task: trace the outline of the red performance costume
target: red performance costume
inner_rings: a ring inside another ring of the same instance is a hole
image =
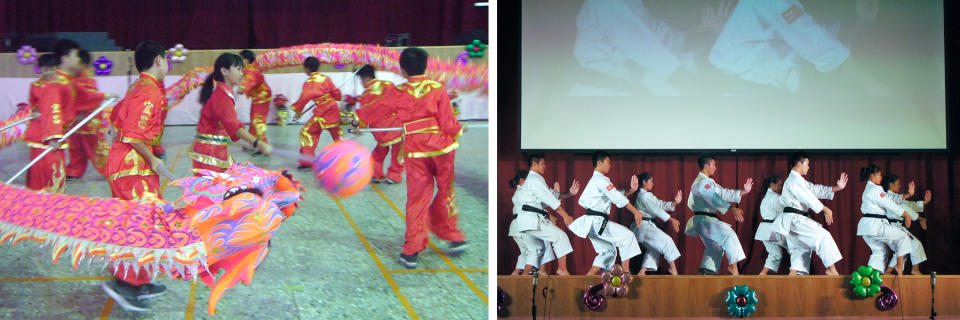
[[[106,144],[105,137],[101,130],[102,124],[101,116],[93,118],[70,137],[69,158],[69,163],[66,169],[66,176],[71,177],[80,177],[84,175],[88,160],[92,161],[96,170],[106,177],[104,169],[106,162],[106,154],[100,154],[96,151],[102,148],[101,144]],[[73,84],[76,93],[75,110],[78,114],[92,112],[102,103],[106,95],[98,91],[96,83],[89,68],[73,80]]]
[[[396,108],[399,93],[392,82],[373,79],[364,84],[365,90],[359,100],[360,105],[356,111],[357,119],[361,127],[371,127],[380,128],[399,127],[403,124],[396,115]],[[403,164],[399,163],[399,157],[400,149],[398,143],[402,141],[401,132],[395,131],[388,132],[372,132],[378,144],[372,152],[374,167],[373,179],[384,179],[383,164],[387,154],[391,154],[391,161],[386,178],[397,182],[402,181]]]
[[[454,111],[447,93],[442,84],[420,75],[409,77],[407,82],[397,87],[399,99],[395,113],[403,125],[403,153],[407,175],[406,232],[402,254],[413,255],[425,249],[428,243],[428,235],[425,226],[442,240],[457,242],[465,241],[465,235],[458,227],[458,210],[455,202],[454,179],[454,168],[455,150],[459,145],[457,140],[462,133],[462,127],[454,115]],[[438,189],[435,197],[430,201],[434,193],[434,183]]]
[[[242,130],[244,126],[237,118],[234,95],[230,87],[223,82],[216,81],[214,90],[207,102],[203,106],[197,126],[197,133],[190,156],[193,160],[193,172],[198,175],[200,168],[219,172],[225,172],[233,162],[227,147],[229,140],[238,141],[236,134],[238,130]]]
[[[145,192],[157,194],[159,189],[159,176],[151,168],[149,162],[134,149],[131,143],[142,143],[150,147],[155,147],[159,145],[163,129],[162,114],[167,103],[162,83],[158,82],[151,74],[141,73],[139,78],[123,100],[115,108],[111,114],[111,121],[117,131],[117,137],[111,147],[105,169],[111,189],[113,197],[128,200],[141,199]]]
[[[61,139],[65,132],[65,127],[69,125],[72,119],[72,111],[75,93],[69,76],[59,69],[50,81],[37,80],[31,85],[30,104],[40,113],[40,117],[31,121],[24,135],[24,141],[30,148],[30,154],[31,160],[39,156],[47,147],[51,140]],[[29,189],[38,190],[44,189],[51,193],[60,193],[64,192],[65,174],[65,158],[64,149],[69,147],[69,143],[62,143],[60,148],[49,153],[27,170],[26,185]]]
[[[240,88],[240,92],[249,97],[252,101],[250,113],[250,124],[249,133],[257,138],[267,142],[266,131],[266,119],[269,113],[272,96],[271,90],[265,81],[264,76],[260,70],[255,66],[251,64],[245,67],[243,71],[244,75]]]
[[[333,141],[338,141],[341,133],[340,124],[340,110],[337,103],[341,98],[341,93],[333,84],[329,77],[325,76],[318,72],[313,72],[305,82],[299,99],[290,108],[297,113],[302,113],[304,107],[311,100],[315,102],[316,106],[313,110],[313,116],[304,126],[300,132],[301,154],[300,166],[312,166],[311,162],[306,159],[313,159],[318,140],[324,129],[331,133]]]

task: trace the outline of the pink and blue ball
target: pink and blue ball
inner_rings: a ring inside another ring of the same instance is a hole
[[[326,190],[328,194],[336,198],[347,198],[359,192],[370,182],[373,171],[373,166],[370,151],[364,146],[353,140],[341,140],[328,145],[321,149],[313,164],[313,168],[318,187]]]

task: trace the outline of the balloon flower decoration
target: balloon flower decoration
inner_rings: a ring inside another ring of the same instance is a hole
[[[598,311],[604,307],[606,298],[602,293],[605,284],[596,284],[587,289],[583,297],[583,303],[586,308],[593,311]]]
[[[897,305],[899,298],[897,294],[893,290],[888,287],[881,285],[880,288],[880,294],[876,300],[876,305],[879,310],[884,311],[889,311]]]
[[[631,275],[623,272],[620,265],[615,265],[612,270],[603,272],[601,276],[603,287],[603,291],[605,296],[620,297],[625,296],[628,292],[630,283],[632,279]]]
[[[881,291],[880,284],[882,284],[882,280],[879,271],[867,266],[860,266],[852,275],[850,282],[852,286],[855,295],[860,298],[865,298],[868,296],[872,297]]]
[[[168,49],[168,56],[170,61],[177,63],[183,63],[187,58],[188,53],[189,55],[189,50],[185,48],[182,44],[176,44],[173,48]]]
[[[478,58],[483,57],[485,49],[487,48],[487,45],[482,43],[479,39],[474,39],[471,43],[466,45],[466,51],[469,52],[469,57],[474,58]]]
[[[727,297],[725,301],[728,306],[728,311],[732,317],[747,317],[751,314],[756,311],[756,305],[758,302],[755,291],[750,289],[745,285],[741,286],[735,286],[734,288],[727,291]]]
[[[36,63],[38,59],[38,55],[36,49],[29,45],[25,45],[17,50],[17,58],[20,63],[26,65],[32,64]]]
[[[113,63],[108,59],[104,56],[102,56],[95,60],[93,64],[95,71],[95,75],[106,75],[110,74],[112,69]]]

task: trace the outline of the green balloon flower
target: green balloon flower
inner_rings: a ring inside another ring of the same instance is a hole
[[[470,44],[466,45],[466,51],[468,52],[468,56],[472,58],[478,58],[484,56],[484,51],[487,47],[487,45],[482,43],[479,39],[474,39]]]
[[[756,305],[758,301],[755,291],[748,288],[748,286],[744,285],[742,286],[735,286],[734,288],[727,291],[726,303],[728,306],[728,310],[731,316],[738,317],[747,317],[751,314],[756,311]]]
[[[868,266],[860,266],[852,275],[850,283],[856,296],[861,298],[872,297],[881,291],[880,286],[882,283],[880,272]]]

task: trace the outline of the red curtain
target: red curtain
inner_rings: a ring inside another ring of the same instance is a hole
[[[270,48],[321,42],[382,43],[388,33],[410,33],[411,44],[421,46],[448,45],[457,35],[472,30],[487,30],[488,8],[473,6],[475,1],[415,0],[376,1],[372,0],[347,1],[284,0],[280,1],[251,0],[196,1],[182,0],[158,0],[136,1],[112,0],[42,1],[13,0],[0,2],[0,36],[14,30],[19,34],[54,32],[107,32],[119,47],[132,49],[142,40],[155,40],[169,47],[179,42],[189,49]]]

